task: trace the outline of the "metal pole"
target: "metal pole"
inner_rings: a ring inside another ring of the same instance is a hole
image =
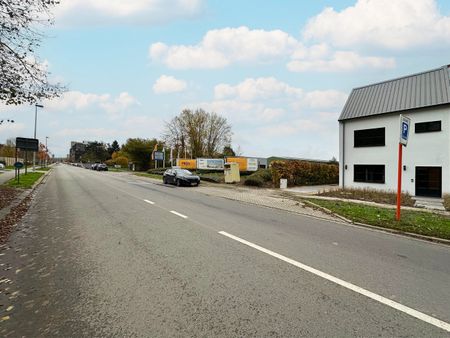
[[[47,141],[49,137],[47,135],[46,137],[46,141],[45,145],[46,149],[45,166],[46,167],[47,167],[48,155]]]
[[[401,212],[401,197],[402,177],[402,152],[403,146],[400,142],[399,144],[398,159],[398,178],[397,197],[397,203],[396,216],[396,220],[398,221],[400,220]]]
[[[37,120],[37,110],[38,106],[39,105],[35,104],[35,116],[34,133],[34,139],[36,139]],[[35,171],[35,164],[36,154],[37,153],[33,152],[33,171]]]

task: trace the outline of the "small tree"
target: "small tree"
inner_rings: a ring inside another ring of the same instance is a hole
[[[155,139],[153,139],[129,138],[126,142],[122,147],[121,152],[127,154],[127,158],[131,161],[136,164],[137,170],[148,170],[150,167],[151,159],[151,155],[154,148],[158,141]]]
[[[195,111],[184,109],[180,115],[173,118],[170,122],[166,123],[163,138],[168,145],[178,150],[182,154],[188,152],[193,158],[202,157],[213,157],[219,155],[224,146],[230,144],[232,135],[231,128],[226,119],[213,112],[208,113],[201,109]]]
[[[110,144],[108,144],[108,152],[112,158],[113,153],[118,152],[120,151],[120,147],[118,142],[119,141],[115,140]]]

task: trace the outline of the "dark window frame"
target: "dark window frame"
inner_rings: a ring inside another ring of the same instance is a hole
[[[354,130],[354,148],[371,147],[381,147],[386,145],[386,127],[381,127],[379,128],[372,128],[366,129]],[[377,135],[377,132],[381,133]]]
[[[362,183],[366,183],[385,184],[386,174],[385,176],[386,170],[386,166],[383,164],[354,164],[353,169],[353,178],[354,182]],[[381,169],[382,167],[382,173],[380,169]]]
[[[433,121],[421,122],[415,123],[415,133],[418,134],[423,133],[438,132],[442,131],[442,121],[440,120],[435,120],[437,121]]]

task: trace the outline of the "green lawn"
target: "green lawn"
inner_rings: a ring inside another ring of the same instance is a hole
[[[52,169],[52,167],[41,167],[35,170],[42,171],[48,171]]]
[[[408,232],[441,238],[450,239],[450,217],[438,214],[418,211],[402,210],[400,222],[395,220],[395,209],[389,209],[348,202],[313,199],[308,199],[305,201],[310,201],[350,220],[361,223]]]
[[[16,179],[12,179],[5,183],[5,185],[12,187],[23,188],[27,188],[25,189],[31,188],[34,183],[42,176],[45,174],[41,172],[28,172],[27,174],[21,173],[19,179],[20,177],[20,181],[18,184]]]

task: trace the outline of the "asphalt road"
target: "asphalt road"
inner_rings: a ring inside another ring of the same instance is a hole
[[[0,256],[8,281],[2,284],[7,285],[8,304],[1,304],[1,317],[10,316],[0,323],[0,333],[5,336],[50,337],[270,337],[449,337],[450,319],[450,248],[445,246],[224,199],[198,193],[195,188],[179,188],[150,182],[134,176],[100,172],[62,165],[55,169],[38,189],[31,209]]]

